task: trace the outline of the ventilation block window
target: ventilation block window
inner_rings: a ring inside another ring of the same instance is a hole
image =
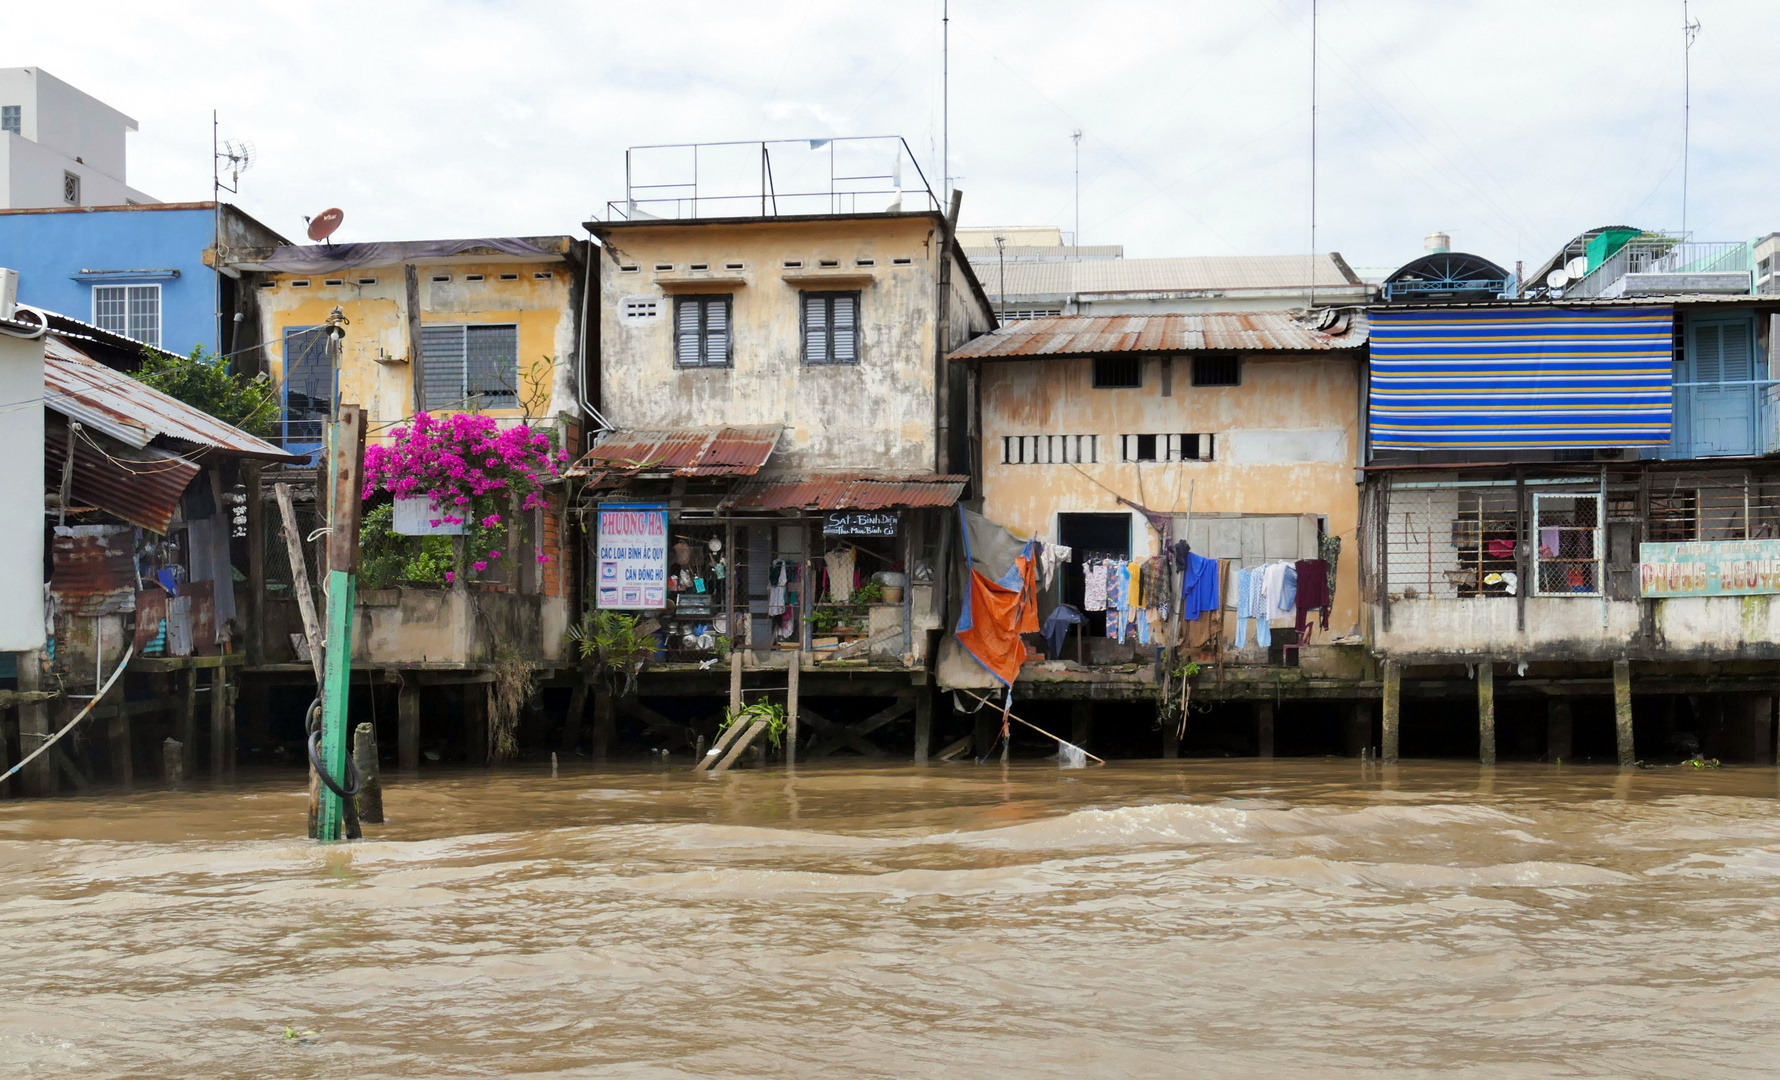
[[[324,279],[324,286],[337,287],[344,285],[344,279],[338,278],[330,278],[328,279]]]
[[[78,175],[65,171],[63,181],[63,199],[65,204],[72,205],[81,205],[81,179]]]
[[[652,297],[631,297],[623,300],[621,304],[621,317],[627,322],[653,321],[660,317],[661,311],[661,299]]]
[[[619,272],[624,273],[640,273],[640,266],[635,264],[626,264],[619,267]]]
[[[0,132],[10,132],[22,134],[22,106],[16,105],[0,106]]]
[[[518,407],[517,385],[518,328],[516,324],[485,324],[428,326],[422,328],[422,361],[425,404],[428,410],[479,408],[513,409]]]
[[[93,290],[93,323],[100,328],[158,348],[161,343],[161,289],[159,284],[95,286]]]
[[[485,275],[481,274],[467,274],[465,277],[465,281],[470,282],[481,282],[485,280]]]
[[[802,297],[802,356],[805,364],[853,364],[859,361],[857,334],[858,308],[860,294],[856,292],[805,292]]]
[[[376,277],[360,277],[355,280],[358,286],[369,286],[376,285],[378,280]]]
[[[1192,377],[1192,384],[1197,387],[1240,386],[1240,358],[1233,355],[1193,356]]]
[[[518,281],[521,276],[517,273],[501,273],[499,276],[499,280],[504,282],[513,281]]]
[[[712,295],[688,295],[675,298],[675,364],[681,367],[727,367],[731,361],[731,297],[727,294]]]
[[[1098,435],[1017,435],[1002,437],[1002,465],[1085,464],[1098,463]]]
[[[450,274],[437,274],[429,276],[432,283],[447,283],[451,282],[452,278]]]
[[[1098,388],[1139,388],[1142,384],[1142,357],[1097,357],[1093,361],[1093,387]]]
[[[725,270],[742,270],[745,268],[745,264],[740,262],[729,262],[725,264]]]

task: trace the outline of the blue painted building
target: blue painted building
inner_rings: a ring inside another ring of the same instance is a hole
[[[187,354],[195,346],[228,353],[237,303],[234,278],[214,272],[214,248],[220,235],[224,250],[273,248],[289,242],[234,207],[209,201],[100,207],[0,210],[0,266],[18,271],[18,302],[64,314],[169,351]]]

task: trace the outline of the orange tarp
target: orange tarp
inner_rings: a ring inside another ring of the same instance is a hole
[[[970,627],[956,632],[959,643],[992,673],[1006,684],[1012,684],[1027,656],[1027,650],[1019,635],[1025,633],[1038,633],[1040,628],[1036,610],[1036,574],[1033,558],[1021,555],[1015,562],[1023,585],[1019,591],[1007,589],[973,568],[970,572],[968,604]]]

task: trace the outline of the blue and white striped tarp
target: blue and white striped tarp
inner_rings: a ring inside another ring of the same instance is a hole
[[[1374,448],[1416,450],[1443,449],[1582,448],[1668,444],[1671,438],[1673,319],[1669,306],[1644,307],[1475,309],[1447,311],[1373,309],[1371,316],[1369,423]]]

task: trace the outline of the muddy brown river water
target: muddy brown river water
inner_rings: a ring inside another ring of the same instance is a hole
[[[1780,1073],[1780,775],[1770,769],[1645,771],[1413,762],[1389,769],[1349,761],[1187,761],[1066,770],[1039,764],[744,771],[713,779],[676,768],[448,773],[386,789],[390,822],[362,842],[323,848],[301,838],[304,787],[289,774],[245,780],[237,789],[0,804],[0,1074],[9,1077],[1119,1077],[1757,1077]]]

